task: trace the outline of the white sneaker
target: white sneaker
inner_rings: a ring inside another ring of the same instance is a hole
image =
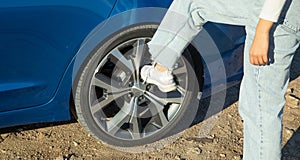
[[[157,85],[158,88],[163,92],[168,92],[172,91],[176,89],[176,85],[174,81],[174,78],[170,71],[166,71],[162,72],[157,70],[153,65],[146,65],[142,67],[141,72],[141,77],[145,82]]]

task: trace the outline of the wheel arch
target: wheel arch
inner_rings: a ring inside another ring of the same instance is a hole
[[[88,35],[81,45],[80,48],[74,57],[72,61],[73,67],[68,69],[72,69],[72,83],[76,82],[77,75],[80,71],[80,67],[85,61],[93,51],[96,48],[112,36],[118,33],[118,31],[125,29],[129,27],[141,24],[147,24],[151,23],[156,24],[160,23],[167,9],[161,8],[138,8],[120,13],[110,18],[96,26]],[[154,12],[156,14],[150,14]]]
[[[145,24],[156,24],[158,25],[161,21],[167,10],[168,9],[162,8],[155,8],[149,7],[151,8],[139,8],[120,13],[99,24],[91,31],[83,42],[80,48],[75,56],[72,61],[72,67],[68,69],[72,71],[72,89],[78,81],[78,75],[82,70],[81,66],[85,64],[89,58],[90,54],[108,39],[118,33],[119,31],[127,29],[134,26]],[[204,82],[203,75],[203,65],[201,56],[197,49],[193,45],[189,45],[188,48],[189,53],[185,54],[186,58],[190,61],[192,65],[195,69],[196,74],[199,84],[199,90],[202,91],[203,83]],[[70,98],[70,110],[72,114],[76,116],[76,112],[73,105],[73,95],[71,89]]]

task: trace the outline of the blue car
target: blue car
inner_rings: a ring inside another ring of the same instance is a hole
[[[204,29],[186,49],[183,55],[179,60],[174,71],[175,79],[178,85],[177,90],[169,93],[161,93],[155,85],[144,83],[141,79],[139,74],[141,66],[152,63],[151,57],[147,51],[147,44],[151,39],[172,0],[134,0],[130,1],[112,0],[28,0],[24,1],[16,0],[1,0],[0,5],[0,123],[0,128],[35,123],[71,120],[72,114],[82,125],[89,132],[103,142],[111,145],[128,147],[142,145],[150,143],[180,131],[189,125],[197,111],[200,94],[204,98],[214,93],[224,86],[228,87],[238,83],[242,76],[242,54],[245,37],[244,27],[213,23],[207,23]]]

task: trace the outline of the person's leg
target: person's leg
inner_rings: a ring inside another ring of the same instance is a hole
[[[299,45],[300,36],[300,32],[281,24],[276,27],[274,34],[274,50],[271,46],[270,63],[271,64],[263,66],[255,66],[249,63],[249,52],[254,35],[255,30],[255,26],[251,25],[247,26],[247,36],[245,48],[244,63],[244,77],[241,85],[239,103],[239,111],[241,116],[244,121],[244,133],[243,160],[279,160],[281,156],[281,146],[282,124],[283,107],[285,103],[285,95],[289,79],[289,70],[293,56]],[[299,15],[299,13],[294,15]]]
[[[157,85],[160,90],[164,92],[168,92],[176,89],[175,82],[173,81],[173,77],[171,73],[175,64],[185,48],[201,30],[204,24],[208,21],[231,24],[241,25],[245,25],[247,18],[249,5],[246,6],[247,2],[252,2],[249,0],[215,0],[211,1],[199,0],[174,0],[153,38],[148,44],[150,53],[155,63],[157,64],[156,67],[147,65],[142,68],[141,72],[141,76],[144,81]]]
[[[149,51],[152,55],[154,61],[171,70],[173,69],[174,65],[183,52],[185,48],[201,30],[204,24],[208,21],[223,23],[232,24],[244,25],[248,14],[246,3],[250,0],[232,0],[228,1],[220,0],[209,1],[199,0],[174,0],[158,29],[154,36],[148,45],[149,47]]]

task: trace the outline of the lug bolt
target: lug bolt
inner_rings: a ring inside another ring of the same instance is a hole
[[[133,86],[133,82],[129,82],[129,87],[132,87]]]
[[[139,100],[143,100],[144,98],[145,97],[141,96],[140,95]]]
[[[149,91],[151,89],[151,85],[147,85],[146,89]]]
[[[108,93],[106,92],[104,92],[103,95],[104,98],[107,98],[108,97]]]
[[[133,97],[133,93],[129,93],[128,96],[129,97],[131,97],[129,98]]]

